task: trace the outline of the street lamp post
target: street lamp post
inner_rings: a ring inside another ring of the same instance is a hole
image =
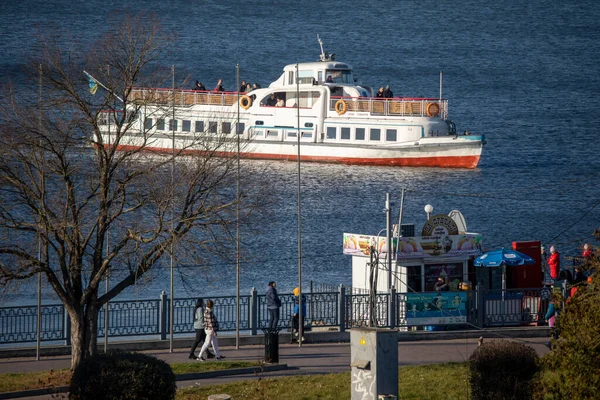
[[[429,221],[430,217],[430,216],[433,211],[433,206],[429,204],[427,204],[424,208],[424,209],[427,214],[427,218]]]

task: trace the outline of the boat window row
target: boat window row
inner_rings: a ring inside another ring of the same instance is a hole
[[[298,100],[298,92],[288,92],[283,91],[279,92],[274,92],[267,95],[260,101],[260,106],[273,107],[294,107],[311,108],[316,104],[320,97],[320,92],[316,91],[304,91],[299,93],[299,102]]]
[[[398,142],[398,130],[389,128],[388,129],[374,128],[369,128],[369,129],[358,127],[354,128],[346,127],[342,127],[328,126],[326,129],[326,140],[337,141],[348,141],[352,140],[359,141],[372,141]]]
[[[198,120],[194,121],[188,120],[184,120],[168,119],[170,120],[160,119],[146,118],[144,122],[144,130],[147,131],[154,129],[157,131],[167,131],[203,133],[220,134],[218,133],[231,134],[236,132],[239,134],[243,134],[245,127],[245,123],[234,123],[226,121],[210,121]]]

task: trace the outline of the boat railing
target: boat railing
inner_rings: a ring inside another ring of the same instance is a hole
[[[130,98],[136,101],[152,104],[163,105],[172,105],[184,107],[187,106],[202,105],[230,106],[238,102],[238,92],[225,92],[203,91],[176,89],[134,88],[131,93]],[[246,93],[239,93],[240,98]]]
[[[335,111],[341,115],[347,112],[366,113],[375,116],[401,116],[424,117],[439,117],[444,120],[447,120],[448,110],[448,103],[447,99],[424,98],[372,98],[331,96],[329,106],[330,111]]]

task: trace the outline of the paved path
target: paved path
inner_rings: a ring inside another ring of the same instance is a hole
[[[279,349],[280,357],[279,362],[289,365],[287,370],[265,373],[265,377],[275,377],[291,375],[333,373],[344,372],[350,370],[350,343],[319,343],[315,344],[305,343],[301,348],[297,345],[281,344]],[[477,346],[477,339],[457,339],[453,340],[439,340],[408,342],[402,342],[398,343],[399,359],[399,366],[466,361]],[[70,364],[70,357],[47,357],[39,361],[29,358],[17,358],[0,360],[0,373],[16,372],[29,372],[56,369],[68,368]],[[228,359],[254,361],[264,359],[264,345],[245,346],[237,350],[231,347],[225,347],[220,350]],[[178,382],[178,387],[183,387],[221,383],[247,379],[257,379],[256,375],[239,375]],[[188,350],[178,349],[174,352],[162,351],[145,352],[171,363],[190,362],[200,362],[187,359]],[[541,357],[548,352],[545,344],[548,338],[528,338],[524,339],[510,339],[520,341],[533,347]],[[40,400],[51,399],[51,396],[39,396],[20,399]]]

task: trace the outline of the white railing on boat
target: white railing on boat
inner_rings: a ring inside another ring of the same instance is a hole
[[[439,117],[444,120],[447,120],[448,110],[448,101],[445,99],[421,98],[368,98],[336,97],[332,96],[329,103],[329,107],[330,111],[335,111],[341,115],[348,112],[363,113],[368,113],[372,115],[383,116]],[[343,106],[338,102],[345,102]]]

